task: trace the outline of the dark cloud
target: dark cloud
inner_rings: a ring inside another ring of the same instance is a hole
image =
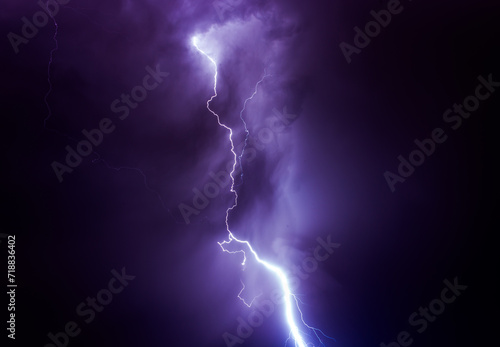
[[[407,315],[438,296],[443,279],[461,275],[471,288],[452,311],[447,310],[437,323],[417,343],[448,345],[477,344],[473,318],[488,324],[481,311],[464,308],[482,295],[483,284],[476,272],[476,261],[488,263],[488,199],[491,159],[487,132],[498,105],[495,94],[456,132],[449,132],[449,139],[392,194],[382,173],[397,170],[397,157],[414,151],[414,139],[428,137],[435,127],[443,127],[442,112],[474,92],[478,75],[500,77],[494,43],[498,35],[498,7],[494,2],[402,1],[403,10],[348,63],[339,46],[342,41],[354,45],[355,27],[364,29],[375,11],[385,10],[391,1],[213,1],[67,1],[54,16],[58,30],[50,17],[37,28],[24,22],[44,21],[39,3],[4,1],[0,27],[4,35],[2,47],[3,164],[4,232],[17,234],[19,246],[19,340],[23,344],[49,344],[48,333],[62,331],[66,322],[76,320],[83,330],[67,346],[112,345],[225,346],[223,332],[236,333],[238,316],[246,320],[252,312],[237,297],[244,282],[246,299],[262,291],[267,298],[277,281],[251,261],[243,267],[241,254],[225,254],[217,243],[227,239],[224,215],[233,202],[228,176],[233,160],[227,132],[205,106],[213,91],[214,65],[194,47],[192,39],[218,64],[217,97],[209,105],[232,130],[235,149],[240,155],[249,129],[241,171],[235,174],[240,205],[228,217],[234,235],[250,241],[260,255],[293,273],[327,236],[342,245],[298,287],[306,320],[347,346],[372,346],[395,340],[397,332],[408,327]],[[74,308],[108,284],[112,269],[124,268],[136,278],[87,326]],[[96,129],[108,117],[115,127],[60,183],[50,164],[56,161],[66,165],[67,145],[75,150],[85,136],[82,131]],[[242,346],[282,346],[289,333],[279,306]],[[32,36],[13,48],[11,33],[23,36],[23,24]],[[134,92],[143,100],[136,102],[122,99]],[[259,82],[256,96],[245,104]]]

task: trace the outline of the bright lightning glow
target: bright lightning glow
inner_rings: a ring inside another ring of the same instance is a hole
[[[248,241],[238,240],[230,230],[228,221],[229,213],[238,205],[238,195],[234,188],[235,182],[233,174],[234,174],[238,156],[236,155],[233,139],[233,133],[232,129],[221,122],[219,115],[210,108],[210,104],[217,95],[217,85],[218,69],[216,61],[199,47],[197,37],[192,37],[192,45],[214,65],[214,94],[207,102],[207,109],[217,118],[218,124],[229,132],[229,140],[231,144],[231,151],[234,158],[233,167],[230,176],[232,180],[231,191],[235,195],[234,204],[226,210],[225,224],[229,235],[229,241],[218,242],[221,248],[224,252],[233,254],[236,253],[243,253],[243,259],[242,265],[246,264],[246,254],[244,250],[234,251],[229,251],[223,247],[233,241],[243,245],[246,245],[256,260],[273,273],[274,273],[279,280],[284,293],[285,305],[285,315],[287,323],[290,328],[290,333],[295,342],[295,347],[305,347],[307,346],[302,337],[295,321],[294,306],[299,314],[302,322],[306,327],[311,329],[316,332],[316,329],[309,327],[303,320],[296,296],[291,292],[289,284],[285,274],[280,268],[261,259],[254,250]],[[265,75],[257,84],[255,90],[251,97],[245,100],[243,109],[239,114],[245,126],[246,135],[245,144],[249,133],[242,115],[248,101],[256,95],[258,85],[269,75]],[[238,296],[246,305],[250,307],[255,299],[248,305],[238,294]],[[240,165],[243,152],[240,156]]]
[[[290,326],[291,334],[295,341],[296,346],[301,347],[307,347],[301,336],[298,328],[295,322],[294,317],[292,301],[295,301],[295,306],[302,317],[302,314],[299,309],[295,295],[290,291],[290,287],[287,279],[283,271],[279,268],[261,259],[253,249],[248,241],[242,241],[236,238],[228,228],[229,236],[229,241],[225,241],[219,244],[224,252],[233,254],[240,252],[244,254],[244,259],[241,265],[244,265],[246,261],[246,255],[244,251],[236,251],[232,252],[225,249],[223,245],[228,244],[234,240],[235,242],[246,245],[259,263],[263,264],[265,267],[276,275],[280,281],[284,293],[285,305],[285,313],[287,324]],[[227,213],[226,215],[226,227],[227,225]],[[247,305],[249,308],[253,302]],[[236,203],[232,206],[235,207]],[[237,196],[236,192],[233,191]],[[229,212],[229,208],[227,212]]]

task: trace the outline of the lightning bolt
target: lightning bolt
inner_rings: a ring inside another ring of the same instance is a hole
[[[245,265],[248,256],[244,250],[230,251],[224,247],[233,242],[237,243],[248,249],[257,262],[261,264],[276,276],[280,283],[284,294],[285,306],[285,315],[286,321],[290,329],[290,337],[294,339],[296,347],[308,347],[301,334],[296,321],[296,315],[298,314],[303,325],[312,330],[320,341],[321,341],[316,331],[320,331],[325,336],[320,330],[311,327],[304,322],[303,315],[300,309],[296,295],[292,293],[288,280],[284,272],[279,267],[260,258],[248,241],[240,240],[231,232],[228,221],[230,212],[238,206],[238,194],[235,188],[234,172],[239,158],[240,166],[243,153],[244,147],[240,156],[236,155],[233,139],[233,130],[225,124],[221,122],[219,115],[210,108],[210,103],[218,96],[217,91],[218,65],[216,61],[198,46],[198,39],[196,36],[192,38],[192,43],[195,48],[212,63],[214,70],[214,95],[207,101],[206,106],[209,112],[216,117],[219,126],[227,130],[229,134],[229,141],[231,145],[231,152],[234,158],[233,167],[230,175],[232,182],[230,190],[235,196],[233,205],[226,210],[225,222],[227,231],[229,236],[227,241],[217,242],[223,251],[232,254],[239,253],[243,253],[243,260],[242,265]],[[243,109],[240,113],[240,117],[244,125],[246,134],[245,145],[249,135],[249,131],[246,123],[243,118],[243,114],[247,103],[256,95],[258,86],[268,75],[264,73],[264,76],[257,84],[254,92],[251,97],[245,100]],[[244,289],[244,285],[238,296],[249,308],[253,303],[255,298],[248,305],[240,295]]]
[[[54,54],[58,51],[59,47],[58,39],[57,39],[59,31],[59,26],[55,18],[47,7],[47,11],[54,24],[54,32],[52,39],[54,42],[54,47],[51,49],[47,66],[47,75],[48,89],[43,99],[47,109],[47,115],[43,121],[43,129],[56,133],[78,144],[78,140],[55,129],[49,128],[47,124],[53,114],[52,109],[48,100],[49,97],[53,90],[53,87],[51,71],[54,59]],[[123,167],[114,167],[107,163],[95,149],[92,153],[98,157],[94,159],[93,158],[92,163],[101,162],[109,169],[116,171],[131,170],[136,172],[142,176],[144,185],[146,189],[157,197],[162,206],[173,218],[178,224],[184,224],[177,220],[170,208],[167,207],[160,193],[150,187],[146,174],[139,168],[121,166]],[[46,6],[48,6],[47,2]]]
[[[57,22],[48,8],[48,2],[47,4],[46,4],[49,15],[53,21],[55,29],[54,34],[52,38],[55,44],[54,48],[50,51],[50,55],[48,64],[47,69],[47,80],[49,87],[47,92],[44,97],[44,102],[47,108],[48,113],[46,118],[44,120],[44,128],[47,128],[46,125],[47,122],[52,115],[52,111],[48,101],[48,98],[52,91],[51,71],[51,67],[53,62],[54,53],[58,50],[59,47],[57,38],[58,32],[59,27]]]
[[[243,117],[243,114],[246,108],[247,103],[253,99],[257,93],[258,88],[259,86],[266,78],[271,76],[264,71],[264,74],[262,78],[256,83],[254,91],[252,95],[244,101],[243,107],[241,111],[240,112],[240,119],[241,119],[244,126],[244,130],[246,134],[243,148],[242,149],[241,153],[238,158],[239,162],[240,170],[241,174],[240,175],[241,183],[242,185],[243,175],[242,158],[247,145],[249,134],[250,134],[245,121]]]
[[[161,205],[170,215],[174,219],[177,224],[185,224],[177,220],[176,219],[170,208],[168,208],[159,192],[151,187],[148,180],[147,176],[143,170],[139,168],[135,167],[131,167],[125,166],[116,167],[111,165],[105,160],[101,156],[98,152],[93,152],[99,157],[96,159],[92,159],[92,163],[100,162],[104,164],[107,169],[113,170],[118,172],[124,170],[134,171],[140,175],[143,179],[143,183],[146,190],[156,196],[159,201]]]

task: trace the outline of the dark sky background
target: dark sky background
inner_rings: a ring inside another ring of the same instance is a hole
[[[239,204],[228,220],[233,234],[251,242],[260,257],[287,269],[300,264],[317,247],[317,237],[341,244],[297,289],[305,321],[336,340],[322,339],[325,346],[352,347],[377,346],[394,341],[402,330],[410,332],[413,346],[475,346],[496,344],[498,252],[494,238],[499,226],[494,219],[497,151],[493,148],[498,129],[492,124],[500,109],[500,91],[493,92],[455,131],[443,119],[444,111],[475,92],[480,75],[500,82],[499,60],[500,6],[497,1],[457,1],[401,0],[402,10],[348,63],[339,46],[343,42],[353,45],[356,26],[362,28],[373,19],[369,12],[388,8],[388,1],[225,0],[218,3],[191,0],[151,1],[68,1],[54,16],[57,28],[51,19],[15,51],[8,38],[10,32],[22,36],[23,16],[31,22],[41,8],[35,1],[3,0],[1,7],[2,145],[2,213],[0,233],[16,235],[16,341],[11,340],[2,322],[2,346],[45,346],[51,342],[47,334],[63,331],[67,322],[75,321],[81,330],[66,346],[226,346],[223,333],[237,334],[238,316],[246,320],[252,311],[237,298],[244,282],[247,295],[262,292],[265,298],[279,284],[254,261],[242,268],[242,256],[224,253],[217,243],[226,240],[225,212],[234,199],[226,184],[208,200],[208,206],[185,218],[178,206],[193,206],[194,191],[214,186],[210,173],[224,172],[232,157],[227,133],[205,107],[213,92],[214,67],[191,43],[196,35],[200,46],[218,62],[218,95],[210,106],[234,132],[235,146],[245,140],[240,112],[261,78],[268,73],[242,114],[251,133],[243,163],[244,178],[236,177]],[[103,118],[110,118],[116,128],[60,182],[50,165],[55,161],[65,164],[66,145],[75,149],[85,130],[96,129]],[[434,128],[442,128],[448,136],[410,177],[390,190],[383,172],[398,173],[399,156],[406,158],[417,148],[413,140],[429,138]],[[445,280],[453,281],[469,286],[422,334],[409,324],[408,316],[441,296]],[[107,287],[113,271],[123,269],[135,277],[88,325],[76,311],[77,306]],[[284,346],[289,333],[281,304],[240,346]],[[113,101],[142,83],[148,67],[169,73],[123,121],[110,107]],[[1,267],[7,276],[7,239],[0,238]],[[3,323],[8,319],[6,295],[0,310]],[[282,114],[291,118],[284,125]]]

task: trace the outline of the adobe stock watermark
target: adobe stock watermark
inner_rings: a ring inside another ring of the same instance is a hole
[[[80,303],[75,309],[77,316],[82,318],[85,324],[89,324],[93,322],[97,314],[101,312],[113,301],[114,295],[121,293],[129,284],[129,282],[135,279],[135,276],[128,275],[125,268],[122,268],[120,273],[113,269],[111,272],[113,276],[108,282],[107,287],[97,292],[96,297],[87,297],[85,301]],[[44,347],[64,347],[68,346],[70,339],[78,336],[82,331],[82,325],[74,321],[68,321],[65,325],[63,330],[54,334],[55,333],[50,332],[46,335],[52,343],[45,344]]]
[[[41,10],[37,11],[31,16],[31,20],[24,16],[21,19],[22,24],[20,30],[20,34],[10,32],[7,34],[7,38],[13,49],[17,55],[19,52],[19,46],[22,44],[28,44],[30,39],[36,37],[40,29],[44,28],[48,23],[50,18],[54,18],[59,13],[60,5],[66,5],[72,0],[39,0],[37,3]]]
[[[419,307],[418,311],[413,312],[408,318],[408,322],[411,327],[415,328],[417,333],[422,334],[426,331],[429,325],[437,320],[438,317],[442,315],[448,306],[456,301],[457,298],[461,296],[468,286],[459,283],[457,277],[455,277],[452,282],[447,279],[444,280],[444,287],[440,293],[440,297],[429,302],[429,304],[423,307]],[[397,334],[396,340],[387,344],[383,342],[380,343],[380,347],[406,347],[412,345],[414,341],[411,333],[406,330],[403,330]]]
[[[100,120],[96,128],[90,130],[82,129],[83,139],[77,143],[75,149],[69,145],[65,146],[66,154],[64,164],[58,161],[52,161],[51,167],[60,183],[63,183],[63,174],[70,173],[82,163],[84,158],[88,156],[103,142],[105,134],[111,134],[117,128],[112,119],[105,117]],[[122,93],[120,97],[112,101],[110,105],[110,109],[113,113],[118,114],[118,118],[123,121],[129,116],[132,110],[137,108],[139,104],[147,98],[149,92],[155,90],[170,73],[161,71],[159,65],[154,69],[149,66],[144,67],[147,73],[143,78],[142,82],[131,89],[130,94]]]
[[[226,12],[231,12],[233,11],[239,6],[243,3],[243,0],[215,0],[212,4],[221,22],[225,19],[225,16]]]
[[[178,206],[179,210],[186,224],[190,224],[193,215],[199,215],[201,211],[208,207],[211,201],[219,195],[222,189],[226,188],[231,183],[230,173],[233,168],[234,160],[230,160],[225,167],[226,169],[217,173],[211,172],[207,175],[212,179],[204,185],[202,190],[195,187],[191,188],[194,194],[192,198],[192,206],[181,202]],[[261,151],[270,143],[275,139],[275,133],[281,133],[299,117],[294,114],[289,114],[285,106],[282,113],[275,108],[272,111],[274,114],[266,119],[267,127],[264,127],[259,130],[256,137],[249,136],[246,148],[245,147],[244,158],[247,163],[251,163],[256,158],[257,150]],[[236,153],[240,153],[246,143],[244,141],[235,146]],[[241,174],[240,166],[236,165],[233,177],[236,177]]]
[[[222,337],[227,347],[231,347],[239,344],[243,344],[246,339],[250,338],[256,328],[260,327],[264,323],[265,319],[270,317],[275,311],[275,307],[284,303],[284,293],[282,288],[271,290],[268,299],[256,298],[251,305],[252,310],[245,319],[239,315],[236,320],[237,326],[234,333],[224,332]],[[331,242],[331,235],[327,235],[326,241],[319,236],[316,240],[318,244],[310,256],[305,257],[300,265],[293,265],[291,271],[294,276],[290,277],[290,270],[285,271],[292,292],[296,291],[300,286],[302,281],[308,279],[318,268],[320,263],[325,261],[342,245]]]
[[[410,152],[406,157],[399,155],[397,158],[399,162],[397,169],[398,175],[390,171],[385,171],[383,175],[391,192],[395,192],[397,183],[402,183],[415,172],[415,168],[423,165],[427,158],[431,156],[435,151],[438,145],[444,143],[448,138],[446,131],[439,127],[431,131],[430,136],[422,140],[415,139],[414,143],[417,148]],[[443,113],[442,118],[444,122],[450,126],[453,131],[458,130],[462,125],[464,120],[468,119],[473,113],[479,109],[481,102],[487,100],[495,92],[496,88],[500,87],[500,82],[494,81],[492,73],[486,78],[480,75],[476,78],[479,82],[475,88],[474,93],[464,98],[460,104],[455,103]]]
[[[356,25],[353,29],[355,34],[354,36],[352,45],[343,41],[340,43],[339,47],[347,62],[350,64],[352,60],[351,56],[354,54],[360,54],[364,48],[366,48],[371,42],[375,38],[382,32],[382,28],[386,28],[392,22],[392,17],[401,13],[405,9],[401,4],[400,0],[388,0],[386,9],[382,9],[378,11],[370,10],[370,14],[373,20],[366,23],[362,29]]]

